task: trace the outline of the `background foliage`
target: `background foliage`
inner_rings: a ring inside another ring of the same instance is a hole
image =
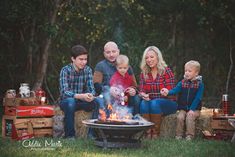
[[[11,88],[18,89],[21,82],[28,82],[33,87],[37,80],[37,76],[41,69],[42,60],[46,61],[47,65],[45,73],[42,73],[43,77],[42,87],[46,90],[51,103],[55,102],[59,95],[58,83],[59,81],[59,73],[62,66],[70,62],[69,57],[70,48],[75,44],[83,44],[90,52],[89,63],[93,69],[97,62],[103,58],[102,52],[103,46],[107,41],[112,40],[118,43],[122,53],[129,56],[137,78],[140,72],[139,66],[142,54],[145,48],[150,45],[155,45],[160,48],[167,63],[174,71],[178,81],[182,78],[183,70],[183,66],[186,61],[193,59],[199,61],[202,67],[201,74],[205,83],[206,90],[204,96],[205,105],[212,107],[219,107],[221,95],[226,92],[226,84],[229,68],[232,68],[228,91],[229,97],[233,104],[235,100],[235,73],[234,69],[231,65],[231,59],[234,59],[234,55],[235,38],[234,34],[235,22],[235,1],[231,0],[126,0],[119,1],[113,0],[31,0],[24,0],[20,1],[16,0],[2,0],[0,3],[0,44],[1,48],[0,65],[0,94],[2,99],[6,90]],[[49,45],[48,54],[48,59],[43,56],[46,45]],[[53,12],[57,14],[53,20]]]

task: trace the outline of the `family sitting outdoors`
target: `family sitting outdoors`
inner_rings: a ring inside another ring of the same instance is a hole
[[[139,85],[137,83],[132,67],[130,66],[128,57],[120,54],[120,50],[115,42],[110,41],[105,44],[103,53],[105,59],[96,64],[93,75],[91,68],[87,65],[88,51],[82,45],[75,45],[71,50],[71,63],[63,67],[60,73],[60,106],[64,113],[65,117],[64,121],[65,127],[65,138],[75,138],[74,115],[77,110],[93,111],[92,118],[98,118],[100,108],[105,108],[108,103],[116,103],[130,108],[133,115],[140,114],[147,120],[156,124],[151,129],[147,130],[145,136],[146,138],[155,139],[160,135],[160,129],[162,118],[162,116],[176,113],[177,110],[180,110],[177,116],[176,139],[180,139],[184,137],[188,140],[193,139],[195,134],[195,120],[200,116],[201,102],[204,86],[200,75],[199,77],[200,67],[199,61],[190,61],[185,64],[185,72],[183,80],[181,81],[175,86],[175,78],[172,70],[168,67],[163,58],[161,51],[155,46],[150,46],[145,49],[140,66],[141,70]],[[183,132],[186,125],[186,133]],[[176,94],[178,94],[178,98],[176,99]],[[101,97],[97,96],[99,95],[104,95]]]

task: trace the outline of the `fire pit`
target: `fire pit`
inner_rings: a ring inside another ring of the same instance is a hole
[[[84,120],[83,123],[88,127],[93,129],[95,133],[95,145],[105,148],[136,148],[141,146],[141,139],[144,134],[145,131],[152,126],[153,126],[153,123],[147,121],[142,118],[143,119],[136,120],[132,120],[132,119],[121,121],[122,120],[117,120],[103,121],[96,119]]]

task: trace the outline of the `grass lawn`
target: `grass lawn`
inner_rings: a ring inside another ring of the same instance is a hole
[[[40,138],[16,142],[9,139],[4,139],[0,138],[0,156],[5,157],[37,157],[41,156],[44,157],[48,156],[59,157],[119,157],[126,157],[124,156],[133,157],[196,157],[235,157],[235,145],[229,142],[223,141],[206,140],[200,139],[196,139],[192,141],[169,139],[145,140],[142,141],[142,147],[137,149],[105,149],[99,148],[95,146],[92,140],[82,139],[71,140],[51,138]],[[51,145],[54,144],[54,147]]]
[[[3,157],[68,157],[235,157],[235,144],[233,144],[228,141],[222,141],[206,140],[199,138],[192,141],[179,140],[162,138],[155,140],[142,140],[142,147],[137,149],[105,149],[99,148],[95,146],[92,140],[82,139],[71,140],[51,138],[37,138],[29,140],[21,141],[16,142],[9,139],[3,139],[0,135],[0,156]],[[0,116],[2,111],[0,107]],[[0,133],[2,131],[0,128]],[[1,126],[1,120],[0,123]]]

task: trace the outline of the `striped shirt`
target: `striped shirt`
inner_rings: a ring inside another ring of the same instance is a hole
[[[167,98],[160,94],[160,90],[163,88],[167,88],[169,90],[175,87],[175,80],[174,75],[170,68],[167,67],[162,75],[158,74],[157,75],[155,79],[153,79],[153,77],[151,73],[148,73],[146,77],[145,78],[143,73],[140,74],[140,82],[139,86],[140,92],[145,92],[143,93],[149,94],[150,99],[161,98]],[[175,100],[175,97],[171,97],[170,99]]]
[[[85,65],[84,69],[79,70],[79,72],[76,71],[72,63],[65,66],[61,69],[60,76],[60,96],[61,100],[68,98],[74,97],[75,94],[88,93],[92,93],[94,96],[95,92],[94,86],[93,83],[93,79],[92,70],[89,66]]]

